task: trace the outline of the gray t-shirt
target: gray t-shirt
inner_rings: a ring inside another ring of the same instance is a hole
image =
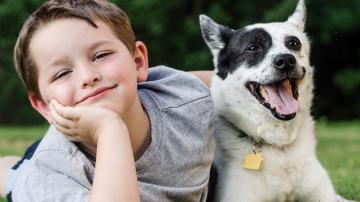
[[[149,69],[148,81],[138,84],[138,91],[141,101],[149,116],[151,127],[151,143],[143,155],[136,162],[136,171],[142,201],[152,201],[156,202],[169,201],[205,201],[207,193],[207,188],[209,177],[209,172],[213,157],[214,145],[213,141],[214,113],[213,104],[207,87],[194,76],[187,73],[165,67],[161,66]],[[31,159],[22,165],[19,169],[12,192],[12,197],[15,202],[63,201],[88,201],[94,174],[94,165],[75,144],[69,141],[52,126],[48,131]]]

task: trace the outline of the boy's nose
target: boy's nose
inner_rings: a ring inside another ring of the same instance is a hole
[[[84,88],[96,85],[102,78],[100,73],[96,71],[92,71],[87,70],[89,71],[83,71],[83,73],[81,83],[81,87]]]

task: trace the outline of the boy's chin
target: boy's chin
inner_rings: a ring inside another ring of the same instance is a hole
[[[117,105],[118,106],[115,106],[112,104],[102,101],[98,101],[96,102],[88,103],[81,105],[83,106],[87,106],[103,108],[113,111],[120,115],[121,115],[123,110],[122,111],[121,106]]]

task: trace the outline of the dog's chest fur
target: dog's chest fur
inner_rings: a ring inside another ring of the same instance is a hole
[[[218,187],[226,189],[230,193],[232,188],[235,193],[240,189],[245,189],[252,188],[247,192],[258,192],[263,198],[259,201],[293,201],[300,195],[302,195],[300,187],[305,187],[307,183],[304,176],[309,175],[307,172],[309,166],[309,171],[316,160],[315,155],[315,139],[313,133],[312,120],[307,120],[306,126],[299,131],[302,135],[297,137],[293,144],[286,146],[280,148],[265,144],[258,148],[261,152],[264,160],[259,171],[243,169],[243,161],[245,156],[252,152],[254,144],[254,140],[247,136],[241,131],[237,129],[230,123],[220,116],[216,122],[215,132],[215,136],[217,144],[217,148],[215,156],[216,167],[218,168],[219,182]],[[233,198],[228,201],[236,201]],[[227,179],[223,182],[221,179]]]

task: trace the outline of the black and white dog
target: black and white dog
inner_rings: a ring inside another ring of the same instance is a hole
[[[200,21],[203,37],[212,53],[215,70],[211,89],[217,113],[217,119],[215,127],[215,136],[217,147],[215,157],[215,166],[218,172],[218,182],[216,190],[216,201],[233,202],[283,202],[287,201],[324,202],[347,201],[336,194],[327,173],[316,158],[315,148],[316,142],[314,131],[314,121],[310,113],[313,94],[313,67],[309,65],[310,48],[309,41],[304,31],[306,14],[304,1],[300,0],[294,13],[284,22],[278,22],[263,24],[255,24],[236,30],[218,24],[205,15],[200,15]]]

